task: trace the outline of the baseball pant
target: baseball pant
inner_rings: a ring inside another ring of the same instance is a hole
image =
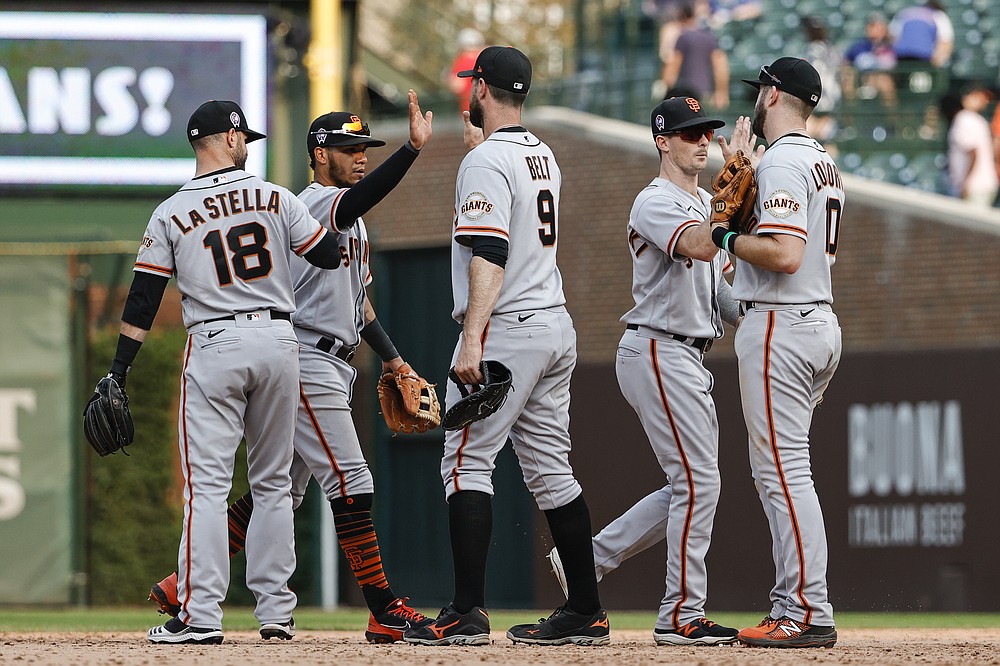
[[[771,595],[771,618],[786,616],[796,621],[825,626],[834,625],[833,609],[828,600],[827,571],[828,553],[824,519],[811,474],[809,432],[814,408],[819,403],[839,364],[842,347],[840,324],[827,304],[757,306],[746,313],[734,340],[739,363],[741,401],[749,437],[749,458],[754,479],[770,529],[776,576]]]
[[[179,422],[180,463],[184,479],[184,519],[178,559],[178,598],[181,605],[180,619],[193,627],[222,628],[222,602],[227,593],[230,576],[227,511],[236,452],[244,436],[247,444],[248,478],[254,505],[246,536],[246,582],[256,599],[255,615],[260,623],[288,622],[296,605],[296,596],[286,586],[295,566],[295,558],[289,469],[291,462],[298,373],[298,344],[288,321],[263,319],[255,321],[223,321],[192,326],[186,347],[181,392]]]

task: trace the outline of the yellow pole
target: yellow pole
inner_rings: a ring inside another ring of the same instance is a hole
[[[344,75],[343,56],[341,45],[341,5],[339,0],[311,0],[311,22],[312,38],[305,60],[310,82],[310,120],[326,112],[343,109],[343,79]]]

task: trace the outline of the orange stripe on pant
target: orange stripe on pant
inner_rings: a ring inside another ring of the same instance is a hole
[[[456,464],[451,473],[453,483],[456,492],[461,490],[459,482],[458,469],[462,466],[463,451],[469,440],[469,431],[471,424],[463,430],[463,437],[462,442],[457,452],[457,457]],[[481,348],[484,352],[486,341],[488,336],[490,325],[488,321],[481,336]]]
[[[687,599],[686,575],[687,571],[687,546],[693,515],[695,500],[695,490],[692,474],[669,403],[661,377],[657,354],[657,343],[656,339],[650,339],[650,358],[655,379],[661,402],[679,452],[682,464],[684,468],[689,490],[688,504],[679,552],[681,597],[674,608],[672,622],[675,629],[680,629],[678,617],[683,604]]]
[[[775,325],[775,311],[769,311],[764,343],[763,377],[769,441],[775,465],[785,500],[795,540],[796,553],[799,561],[799,585],[798,596],[801,603],[806,612],[803,622],[807,624],[811,622],[812,609],[805,597],[804,590],[806,582],[806,565],[800,529],[789,489],[785,477],[781,462],[772,406],[772,396],[770,379],[771,361],[771,348]]]
[[[341,470],[318,422],[316,415],[309,402],[303,387],[300,382],[300,395],[301,401],[315,432],[332,468],[338,476],[340,488],[340,493],[341,497],[347,497],[345,478]]]
[[[187,371],[193,344],[190,336],[186,346],[184,363],[182,373],[181,419],[183,435],[182,445],[184,449],[185,471],[184,478],[188,493],[187,519],[184,523],[183,528],[185,535],[186,555],[184,577],[184,588],[185,596],[181,603],[181,612],[190,620],[187,610],[191,594],[191,525],[193,513],[193,503],[194,493],[191,483],[192,474],[188,441],[187,418]]]

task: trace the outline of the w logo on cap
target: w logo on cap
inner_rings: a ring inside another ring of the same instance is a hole
[[[240,127],[240,117],[237,112],[233,111],[230,115],[230,121],[234,127]]]

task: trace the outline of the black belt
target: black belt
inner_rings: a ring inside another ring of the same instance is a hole
[[[711,347],[713,339],[709,338],[693,338],[676,334],[669,334],[673,339],[682,343],[693,347],[704,353],[708,351]],[[640,328],[635,324],[627,324],[625,329],[636,331]]]
[[[219,317],[207,320],[201,323],[211,323],[221,321],[235,321],[238,316],[244,314],[252,314],[250,313],[237,313],[237,314]],[[281,320],[290,321],[290,314],[285,312],[269,310],[271,320]]]
[[[333,355],[342,360],[349,363],[356,353],[356,346],[341,345]],[[323,337],[316,342],[316,348],[326,353],[330,353],[331,349],[339,343],[334,339]]]

